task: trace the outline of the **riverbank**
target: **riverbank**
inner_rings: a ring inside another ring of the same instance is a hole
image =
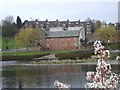
[[[89,58],[81,58],[83,59],[79,58],[78,59],[78,55],[80,58],[81,54],[82,56],[83,54],[83,52],[79,51],[74,51],[71,50],[67,51],[48,51],[32,52],[4,52],[2,56],[2,61],[12,61],[25,62],[29,62],[28,65],[30,64],[31,65],[52,65],[56,64],[54,65],[64,64],[62,65],[67,64],[87,64],[85,65],[90,64],[88,65],[92,64],[91,65],[97,64],[97,61],[98,59],[96,55],[90,55]],[[118,56],[118,53],[116,52],[111,52],[111,54],[110,58],[106,58],[107,61],[112,64],[118,64],[118,61],[116,60],[116,56]],[[60,56],[60,57],[63,56],[66,58],[62,58],[56,57],[56,54]],[[74,59],[70,58],[71,55],[73,57],[74,55]],[[86,53],[84,53],[84,54],[88,54]]]
[[[51,65],[58,64],[56,65],[61,64],[79,64],[88,65],[86,64],[90,65],[94,65],[97,64],[97,60],[99,59],[86,59],[78,60],[80,59],[76,60],[72,60],[68,59],[69,60],[50,60],[44,61],[46,60],[38,61],[32,61],[31,64],[35,64],[44,65]],[[120,64],[120,61],[116,60],[107,60],[107,63],[114,64]]]
[[[50,60],[44,61],[46,60],[36,61],[37,60],[29,61],[1,61],[1,63],[2,67],[7,66],[15,65],[20,66],[18,65],[23,66],[46,66],[61,65],[96,65],[97,63],[97,58],[96,60],[94,59],[95,60],[91,59],[87,59],[83,60]],[[106,62],[112,65],[120,65],[120,61],[116,60],[110,60],[109,62],[109,60]]]
[[[4,50],[0,56],[1,59],[2,57],[2,61],[6,61],[11,60],[11,61],[16,60],[23,60],[21,61],[26,60],[33,60],[38,58],[42,58],[40,57],[52,54],[67,53],[68,52],[79,51],[77,50],[63,50],[65,51],[61,50],[63,51],[33,51],[19,52],[12,52],[8,51],[10,52],[5,51],[4,53]]]

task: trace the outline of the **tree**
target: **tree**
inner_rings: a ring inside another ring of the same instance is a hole
[[[2,26],[0,22],[0,39],[2,36]]]
[[[95,30],[99,29],[102,25],[102,22],[99,20],[97,20],[95,24]]]
[[[28,47],[34,46],[37,46],[37,44],[40,46],[46,46],[42,44],[44,43],[45,44],[44,40],[45,42],[45,34],[42,30],[35,28],[28,27],[26,28],[22,28],[18,34],[17,34],[15,38],[16,42],[16,47],[20,47],[21,42],[22,43],[26,45],[26,49]]]
[[[95,29],[95,25],[94,21],[91,21],[91,32],[94,33]]]
[[[15,36],[16,32],[16,26],[14,22],[13,21],[13,17],[12,16],[8,16],[4,19],[6,20],[2,20],[2,35],[3,37],[7,37],[10,38]]]
[[[18,16],[17,15],[16,23],[17,29],[23,28],[22,27],[22,22],[20,17]]]
[[[114,42],[112,41],[115,40],[117,31],[116,32],[115,27],[111,26],[106,26],[108,27],[102,27],[96,30],[96,33],[95,31],[97,38],[98,38],[103,41],[108,42],[109,39],[110,42]]]
[[[3,40],[2,38],[2,44],[7,48],[3,48],[5,49],[8,49],[9,48],[8,43],[10,39],[10,38],[14,38],[14,37],[16,33],[16,26],[14,22],[13,16],[8,16],[3,20],[1,21],[2,35]],[[3,44],[3,43],[4,43],[5,44]]]

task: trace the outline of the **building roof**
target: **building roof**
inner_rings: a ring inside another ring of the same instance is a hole
[[[65,37],[78,37],[79,35],[79,31],[81,30],[66,30],[64,31],[51,31],[47,32],[47,34],[46,38],[57,38],[60,37],[58,38],[62,37],[60,38]]]

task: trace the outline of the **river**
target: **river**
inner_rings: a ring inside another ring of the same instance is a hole
[[[71,88],[84,88],[85,84],[87,83],[86,78],[86,72],[89,71],[95,71],[96,65],[87,65],[75,64],[57,65],[39,65],[25,64],[29,62],[23,62],[11,61],[13,62],[8,61],[4,61],[3,63],[2,70],[2,88],[19,88],[21,86],[23,88],[55,88],[53,84],[55,80],[58,80],[64,83],[69,84],[73,87]],[[120,73],[118,69],[118,65],[112,65],[112,72],[119,73]]]

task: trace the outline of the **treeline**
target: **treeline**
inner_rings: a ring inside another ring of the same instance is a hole
[[[23,25],[21,20],[19,16],[18,15],[15,23],[14,20],[13,16],[8,16],[3,20],[1,22],[2,36],[3,37],[13,38],[18,32],[19,34],[19,31],[22,27]]]
[[[3,20],[1,22],[2,38],[2,49],[6,50],[11,49],[26,48],[34,46],[36,46],[40,47],[45,48],[44,45],[45,47],[44,43],[45,45],[45,33],[38,28],[32,27],[24,27],[23,28],[24,24],[19,16],[18,15],[15,23],[13,17],[14,16],[8,16]]]
[[[14,37],[15,37],[18,32],[19,34],[20,29],[22,28],[23,24],[20,17],[18,15],[15,23],[14,20],[13,16],[7,16],[6,18],[2,20],[0,26],[1,30],[2,42],[2,48],[5,49],[9,49],[10,45],[9,47],[9,40],[10,42],[12,39],[12,43],[11,41],[10,44],[13,43],[14,43]]]

